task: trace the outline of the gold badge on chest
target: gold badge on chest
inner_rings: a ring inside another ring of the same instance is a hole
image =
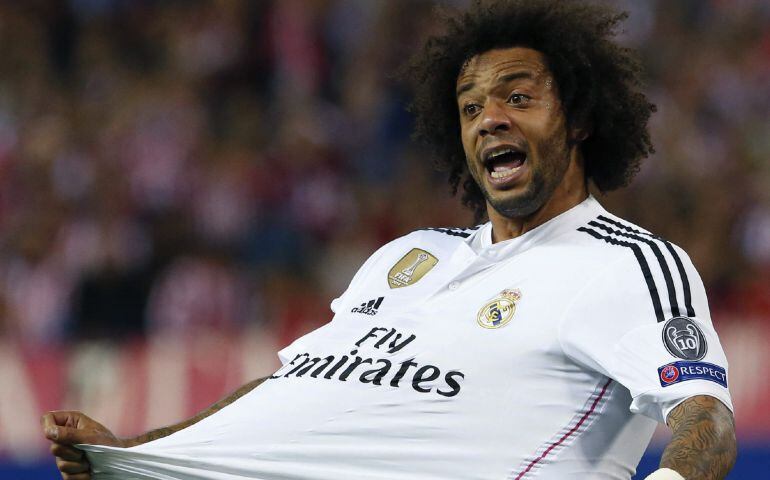
[[[479,311],[477,317],[477,321],[480,326],[490,329],[495,329],[503,327],[509,323],[516,311],[517,303],[521,298],[521,292],[517,289],[505,289],[496,298],[485,305]]]
[[[392,267],[388,273],[388,283],[391,289],[404,287],[412,285],[418,281],[438,263],[438,259],[428,252],[418,248],[414,248],[405,255]]]

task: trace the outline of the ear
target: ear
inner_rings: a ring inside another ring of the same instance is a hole
[[[569,141],[573,144],[577,144],[582,142],[590,136],[593,130],[592,125],[581,124],[570,128],[569,137]]]

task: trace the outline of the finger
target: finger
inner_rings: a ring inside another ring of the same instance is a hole
[[[51,436],[48,436],[48,431],[45,432],[49,439],[61,444],[68,445],[82,443],[92,443],[92,441],[95,437],[92,431],[82,430],[74,428],[58,426],[51,429]]]
[[[42,415],[41,420],[41,425],[44,427],[52,426],[55,425],[54,417],[53,412],[47,412],[46,414]]]
[[[73,461],[77,461],[84,457],[84,452],[76,448],[58,443],[54,441],[51,445],[50,450],[53,455],[67,460]]]
[[[45,414],[41,418],[41,423],[43,427],[45,436],[50,440],[55,441],[59,439],[60,432],[59,427],[64,426],[72,427],[77,425],[77,416],[82,414],[72,411],[52,411]]]
[[[90,470],[90,465],[86,462],[73,462],[60,459],[57,458],[56,463],[58,468],[60,472],[65,473],[73,474],[84,473],[88,473]]]
[[[60,424],[57,420],[57,416],[56,414],[61,412],[48,412],[41,417],[41,423],[46,437],[51,440],[54,440],[56,435],[57,426],[61,424],[62,425],[66,422],[62,419]]]
[[[50,425],[65,425],[72,418],[80,414],[80,412],[74,411],[62,410],[57,411],[50,411],[43,415],[42,419],[45,424],[46,421],[50,422]]]
[[[47,439],[55,442],[59,440],[59,427],[53,426],[49,426],[44,428],[44,434]]]
[[[41,423],[44,430],[45,437],[50,440],[54,440],[58,436],[58,432],[56,430],[56,424],[54,416],[52,412],[48,412],[41,417]]]

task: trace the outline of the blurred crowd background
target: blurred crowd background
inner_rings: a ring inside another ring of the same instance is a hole
[[[169,336],[194,337],[216,332],[238,337],[244,332],[268,332],[277,348],[329,319],[328,301],[340,294],[360,263],[382,243],[422,226],[470,226],[472,218],[451,195],[443,173],[433,171],[430,155],[410,141],[411,119],[405,108],[409,95],[393,76],[398,68],[439,25],[434,2],[418,0],[285,0],[271,1],[30,0],[0,2],[0,342],[26,364],[53,350],[65,364],[81,345],[107,345],[110,350]],[[701,273],[708,292],[715,324],[770,325],[770,3],[762,0],[613,1],[631,14],[620,37],[624,44],[638,50],[646,69],[647,91],[659,110],[651,122],[656,154],[647,160],[631,188],[599,198],[608,208],[686,248]],[[463,7],[467,1],[439,1],[445,7]],[[47,409],[61,407],[51,398],[40,400]],[[60,399],[73,387],[64,382]]]

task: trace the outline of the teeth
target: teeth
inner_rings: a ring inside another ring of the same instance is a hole
[[[521,168],[521,166],[518,167],[502,169],[493,171],[491,173],[492,178],[496,178],[497,179],[506,177],[511,175]]]
[[[507,154],[510,153],[517,153],[513,150],[508,148],[506,149],[491,153],[488,158],[489,159],[493,159],[501,155]]]

